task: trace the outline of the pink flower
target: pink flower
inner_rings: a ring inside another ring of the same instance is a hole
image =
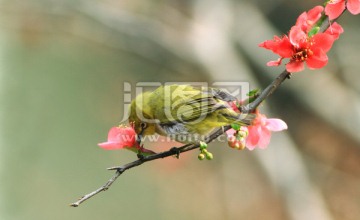
[[[313,26],[321,16],[321,13],[324,7],[318,6],[309,11],[308,13],[305,12],[301,14],[297,20],[296,25],[292,27],[289,33],[289,36],[283,36],[282,38],[275,36],[273,40],[269,40],[262,42],[259,46],[272,51],[280,56],[279,60],[267,62],[268,66],[279,66],[284,58],[288,58],[291,60],[286,65],[286,70],[289,72],[298,72],[304,70],[304,61],[310,69],[316,69],[324,67],[328,63],[328,58],[326,54],[331,48],[334,42],[343,31],[340,25],[334,22],[332,29],[328,30],[324,33],[320,33],[309,36],[309,32],[313,27]]]
[[[265,115],[258,113],[257,112],[257,116],[253,122],[253,125],[249,126],[248,127],[248,135],[246,141],[246,146],[249,150],[253,150],[257,146],[262,149],[266,148],[270,141],[271,137],[271,131],[278,132],[276,131],[281,131],[285,129],[287,129],[287,125],[283,120],[274,118],[268,119]]]
[[[150,150],[146,149],[141,146],[139,146],[139,144],[136,140],[136,133],[133,127],[131,125],[130,127],[126,126],[119,126],[117,127],[112,127],[110,130],[108,134],[108,138],[107,142],[100,143],[97,145],[106,150],[127,149],[133,151],[137,153],[141,153],[145,155],[153,154],[154,152]]]
[[[347,8],[350,13],[355,15],[360,13],[360,0],[346,0],[348,1],[342,0],[330,0],[325,7],[325,13],[329,18],[329,20],[332,20],[338,18],[346,8]]]
[[[136,139],[136,135],[135,130],[131,127],[123,127],[119,126],[121,127],[112,127],[109,132],[108,135],[108,140],[107,142],[99,143],[98,145],[103,148],[103,149],[108,150],[122,149],[128,147],[132,147],[136,145],[137,144]]]

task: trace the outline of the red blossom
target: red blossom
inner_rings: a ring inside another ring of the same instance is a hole
[[[112,127],[109,131],[108,136],[108,140],[107,142],[99,143],[98,145],[104,149],[107,150],[113,150],[118,149],[129,148],[137,145],[136,139],[136,135],[135,130],[131,127],[126,127],[120,126],[118,127]]]
[[[259,46],[272,51],[280,56],[279,60],[267,62],[268,66],[279,66],[284,58],[288,58],[291,60],[286,65],[286,70],[289,72],[298,72],[304,70],[304,61],[310,69],[316,69],[324,67],[328,63],[328,58],[326,54],[330,49],[335,41],[343,31],[342,27],[338,23],[333,23],[329,29],[323,33],[318,33],[309,37],[309,32],[312,30],[313,26],[321,16],[323,9],[321,6],[317,6],[308,12],[302,13],[297,20],[296,25],[291,28],[288,36],[283,36],[282,38],[275,36],[273,40],[268,40],[258,45]]]
[[[346,0],[348,1],[342,0],[330,0],[325,7],[325,13],[329,18],[329,20],[332,20],[338,18],[346,8],[347,8],[350,13],[355,15],[360,13],[360,0]]]
[[[116,127],[113,127],[109,130],[107,142],[100,143],[97,145],[106,150],[128,149],[129,150],[146,155],[153,154],[154,152],[150,150],[144,148],[140,146],[138,142],[136,140],[136,133],[133,127],[131,126],[120,126]]]

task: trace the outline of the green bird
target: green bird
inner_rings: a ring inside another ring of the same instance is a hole
[[[236,100],[236,98],[228,93],[219,89],[212,88],[202,89],[198,89],[188,85],[165,85],[158,88],[152,92],[145,92],[137,96],[131,103],[130,107],[129,122],[133,123],[135,130],[140,140],[143,136],[157,134],[170,137],[172,139],[182,143],[197,143],[203,140],[215,129],[229,124],[250,125],[255,116],[248,114],[243,114],[235,112],[228,103]]]

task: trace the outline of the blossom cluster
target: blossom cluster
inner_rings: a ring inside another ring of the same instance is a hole
[[[106,150],[108,150],[127,149],[139,154],[146,155],[150,155],[156,153],[152,151],[142,147],[136,139],[137,136],[133,126],[132,123],[130,126],[126,126],[122,125],[115,127],[113,127],[109,130],[108,135],[108,141],[97,144],[102,148]]]
[[[281,37],[274,36],[274,39],[265,41],[259,44],[259,46],[272,51],[280,56],[278,60],[268,62],[267,66],[279,66],[282,62],[283,59],[287,58],[290,60],[286,65],[286,69],[289,73],[304,71],[305,62],[309,69],[318,69],[324,67],[328,62],[328,57],[326,53],[330,50],[335,40],[339,38],[340,34],[344,32],[343,28],[337,22],[331,21],[338,17],[345,9],[345,2],[347,8],[351,13],[356,14],[360,13],[360,0],[330,0],[325,7],[317,6],[307,12],[303,12],[298,18],[294,26],[290,30],[288,34]],[[328,16],[331,23],[329,27],[323,33],[319,32],[324,16]]]
[[[253,121],[251,125],[247,127],[243,126],[238,130],[231,129],[227,131],[228,139],[228,143],[230,147],[235,148],[241,150],[245,148],[245,147],[251,150],[255,149],[257,147],[264,149],[267,147],[270,142],[271,136],[271,132],[275,132],[284,130],[288,128],[286,123],[283,120],[275,118],[268,118],[263,114],[262,114],[257,110],[255,111],[256,117]]]

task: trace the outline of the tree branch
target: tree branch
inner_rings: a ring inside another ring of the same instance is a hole
[[[167,157],[176,155],[199,148],[201,146],[198,144],[187,144],[177,148],[175,147],[167,151],[147,156],[121,166],[117,166],[108,168],[108,170],[116,170],[115,175],[110,179],[102,186],[94,191],[83,196],[75,202],[69,205],[73,207],[78,207],[82,203],[91,198],[100,192],[105,191],[115,182],[117,178],[127,170],[135,167],[147,162]],[[287,77],[289,79],[290,73],[285,70],[251,103],[241,108],[242,112],[248,113],[254,110],[269,96],[284,82]],[[209,143],[211,142],[231,128],[231,126],[225,126],[222,128],[218,129],[210,135],[208,139],[204,142]]]
[[[240,106],[240,111],[244,113],[248,113],[254,110],[268,97],[283,83],[286,78],[290,78],[291,75],[292,74],[285,70],[270,84],[270,85],[266,87],[260,95],[252,102],[245,106],[241,107]]]

